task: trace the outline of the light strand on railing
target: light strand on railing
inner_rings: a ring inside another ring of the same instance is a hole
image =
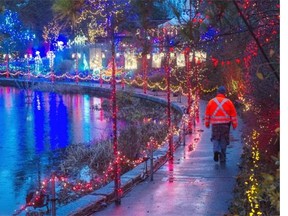
[[[77,75],[71,75],[67,72],[61,75],[57,75],[54,73],[50,72],[45,75],[41,74],[35,75],[31,73],[27,73],[19,71],[15,71],[17,72],[8,72],[8,77],[17,77],[19,76],[28,77],[28,79],[35,78],[53,79],[55,81],[63,79],[77,80],[77,79],[81,81],[93,81],[100,82],[101,80],[107,83],[111,82],[111,77],[107,76],[100,76],[89,75],[91,74],[84,76],[84,75],[80,73]],[[131,79],[121,78],[117,78],[116,81],[118,83],[125,83],[128,85],[135,85],[139,87],[143,87],[144,83],[144,82],[141,77],[137,77],[131,80]],[[153,82],[150,80],[147,81],[147,86],[149,89],[153,89],[162,91],[166,91],[167,87],[164,81],[163,80],[159,82]],[[179,83],[179,85],[175,85],[171,84],[171,92],[176,93],[180,93],[184,96],[186,96],[189,94],[183,88],[184,84]],[[200,90],[204,93],[210,93],[216,91],[217,87],[217,86],[210,89],[204,89],[204,87],[200,84]],[[7,72],[6,71],[4,72],[0,72],[0,76],[7,76]],[[190,91],[194,92],[197,88],[198,87],[193,87],[195,88],[190,89]]]

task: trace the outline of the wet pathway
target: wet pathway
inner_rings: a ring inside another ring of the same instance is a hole
[[[239,170],[238,165],[242,151],[242,145],[240,141],[242,123],[240,121],[239,128],[231,132],[231,143],[228,147],[227,152],[227,159],[226,163],[214,162],[213,158],[212,145],[210,138],[211,133],[210,129],[206,129],[201,121],[197,126],[196,134],[186,136],[186,145],[179,147],[175,153],[173,163],[168,162],[155,173],[152,182],[149,178],[135,187],[121,199],[121,205],[115,205],[114,202],[92,216],[107,216],[143,216],[145,215],[160,216],[164,215],[169,216],[218,216],[228,213],[228,208],[233,197],[233,190]],[[202,120],[206,102],[200,101],[200,115]]]

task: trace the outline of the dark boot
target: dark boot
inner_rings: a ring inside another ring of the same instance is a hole
[[[222,152],[220,154],[220,162],[226,162],[226,154],[222,149]]]
[[[219,154],[221,153],[217,152],[214,152],[214,161],[217,162],[218,162],[219,158]]]

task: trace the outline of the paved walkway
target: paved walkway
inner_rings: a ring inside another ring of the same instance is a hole
[[[200,121],[197,125],[196,133],[186,136],[186,145],[178,148],[175,153],[173,163],[168,162],[159,169],[154,175],[153,182],[149,178],[137,185],[121,199],[121,205],[117,205],[113,203],[92,215],[119,216],[182,216],[219,216],[228,213],[228,208],[233,197],[233,190],[236,180],[235,178],[239,171],[238,166],[242,150],[242,145],[240,141],[242,123],[240,119],[238,129],[231,131],[231,143],[228,147],[227,152],[227,159],[226,163],[214,162],[213,157],[212,144],[210,140],[211,133],[210,129],[206,129],[203,124],[204,113],[206,102],[200,100]],[[186,102],[184,97],[182,103]]]

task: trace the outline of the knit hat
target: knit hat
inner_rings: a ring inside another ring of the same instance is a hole
[[[226,88],[224,86],[220,86],[217,91],[217,93],[224,94],[226,93]]]

